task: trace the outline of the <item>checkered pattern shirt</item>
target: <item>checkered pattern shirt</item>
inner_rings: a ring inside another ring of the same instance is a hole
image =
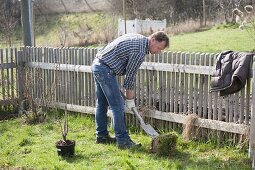
[[[106,46],[97,53],[96,58],[99,58],[101,62],[102,62],[107,65],[113,70],[116,75],[125,75],[125,78],[123,87],[126,89],[134,89],[135,81],[135,77],[138,70],[145,58],[145,55],[149,53],[149,43],[148,38],[142,35],[138,34],[126,34],[122,36],[121,36],[113,41]]]

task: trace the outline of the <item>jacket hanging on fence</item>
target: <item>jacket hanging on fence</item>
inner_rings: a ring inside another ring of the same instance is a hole
[[[216,91],[220,91],[220,96],[222,96],[230,94],[237,92],[242,89],[245,85],[246,81],[249,77],[250,69],[250,64],[252,57],[255,54],[242,52],[224,51],[217,56],[216,63],[216,70],[213,72],[211,80],[211,87],[210,91],[212,92]]]

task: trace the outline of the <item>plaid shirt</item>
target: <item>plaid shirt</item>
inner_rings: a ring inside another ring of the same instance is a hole
[[[126,34],[122,36],[121,36],[110,43],[102,49],[97,53],[96,58],[99,58],[101,62],[102,62],[107,65],[113,70],[116,75],[125,75],[125,78],[123,87],[126,89],[134,89],[135,82],[135,78],[137,71],[144,60],[145,56],[145,55],[149,53],[149,45],[148,38],[142,35],[138,34]]]

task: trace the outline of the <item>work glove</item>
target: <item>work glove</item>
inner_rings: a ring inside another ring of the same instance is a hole
[[[125,104],[124,111],[127,112],[131,112],[132,110],[130,109],[135,108],[135,103],[134,99],[129,99],[131,100],[127,99],[125,100]]]

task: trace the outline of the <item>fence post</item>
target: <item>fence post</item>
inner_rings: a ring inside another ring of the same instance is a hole
[[[249,157],[251,158],[252,162],[252,169],[255,169],[255,59],[254,61],[255,57],[254,55],[253,59],[252,68],[253,68],[252,73],[252,101],[251,112],[250,129],[250,133],[249,150]]]
[[[18,88],[17,86],[19,108],[19,114],[22,114],[24,110],[24,92],[25,76],[25,66],[24,51],[18,51],[17,64],[17,84]]]

